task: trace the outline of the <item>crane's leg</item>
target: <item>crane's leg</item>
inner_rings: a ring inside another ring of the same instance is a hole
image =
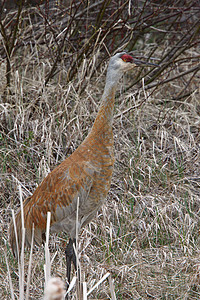
[[[69,242],[66,248],[65,252],[66,256],[67,270],[67,289],[68,289],[70,282],[71,265],[71,262],[73,262],[75,269],[76,271],[77,269],[76,256],[74,250],[73,244],[76,244],[76,239],[73,239],[73,241],[70,237]]]

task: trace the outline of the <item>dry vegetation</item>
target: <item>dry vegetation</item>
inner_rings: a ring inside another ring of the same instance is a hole
[[[79,243],[81,264],[89,289],[108,271],[112,274],[117,299],[200,299],[199,227],[200,223],[200,143],[199,56],[198,39],[200,28],[198,2],[188,1],[174,1],[173,7],[166,1],[135,1],[134,7],[132,1],[82,1],[57,1],[57,5],[52,5],[53,1],[40,1],[46,3],[39,6],[29,6],[34,2],[38,5],[39,1],[19,1],[19,6],[5,12],[5,1],[1,1],[0,88],[1,97],[0,106],[0,259],[0,299],[11,299],[5,253],[8,258],[15,296],[19,296],[17,264],[10,250],[8,240],[8,227],[11,216],[11,208],[17,209],[19,205],[18,185],[21,185],[24,198],[33,192],[45,175],[75,150],[87,134],[95,117],[105,82],[106,64],[110,53],[125,49],[145,58],[154,57],[152,61],[160,64],[160,69],[152,71],[149,67],[128,75],[119,85],[119,90],[117,94],[114,124],[115,148],[115,168],[110,192],[107,201],[96,217],[82,232]],[[34,249],[30,293],[30,299],[41,299],[44,288],[44,247]],[[67,236],[62,233],[51,237],[51,257],[57,252],[52,268],[52,275],[64,278],[66,270],[64,252]],[[91,299],[111,299],[109,285],[106,281],[88,297]],[[25,271],[28,267],[28,250],[25,259]]]

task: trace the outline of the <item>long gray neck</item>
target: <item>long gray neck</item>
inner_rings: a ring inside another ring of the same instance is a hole
[[[109,94],[112,88],[113,89],[114,87],[115,91],[119,80],[122,76],[122,73],[120,72],[115,72],[111,69],[109,67],[107,73],[106,78],[106,82],[103,95],[102,98],[103,101],[106,97],[108,93]]]
[[[96,130],[106,131],[110,129],[107,127],[112,127],[113,117],[114,106],[115,98],[115,94],[118,81],[122,75],[118,73],[116,74],[111,73],[113,72],[109,72],[109,68],[108,70],[106,80],[106,82],[102,98],[100,107],[96,118],[92,128],[90,132],[94,131],[96,135]]]

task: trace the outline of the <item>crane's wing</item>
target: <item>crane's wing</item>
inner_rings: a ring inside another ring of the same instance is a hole
[[[84,203],[87,199],[91,188],[93,184],[93,176],[95,171],[89,163],[90,162],[78,160],[78,164],[75,160],[76,156],[72,161],[71,156],[64,161],[47,176],[37,188],[33,194],[24,201],[24,218],[26,233],[25,241],[28,246],[31,242],[33,223],[34,225],[34,239],[35,243],[40,244],[42,241],[43,235],[46,230],[47,212],[51,211],[51,226],[52,232],[65,231],[72,235],[74,235],[76,219],[77,201],[78,197],[80,205],[84,205]],[[17,227],[19,244],[21,243],[21,212],[19,211],[16,217],[16,223]],[[11,223],[11,240],[12,248],[16,248],[13,225]]]

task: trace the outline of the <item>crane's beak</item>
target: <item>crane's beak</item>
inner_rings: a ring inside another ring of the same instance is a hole
[[[133,62],[133,63],[137,65],[138,66],[154,66],[159,67],[159,65],[152,63],[142,61],[138,59],[135,59],[134,57]]]

